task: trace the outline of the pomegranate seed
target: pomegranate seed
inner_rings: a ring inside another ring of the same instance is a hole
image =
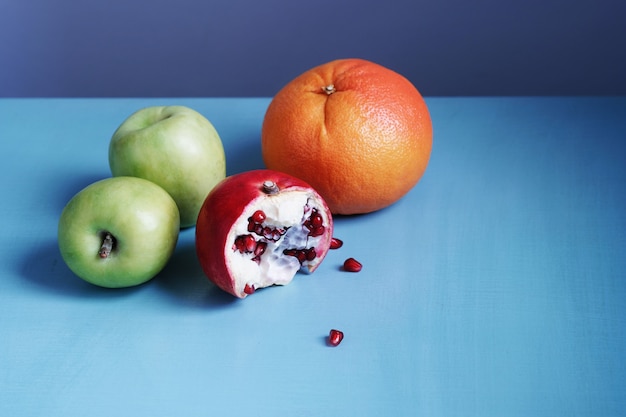
[[[310,229],[309,236],[314,237],[315,237],[319,236],[323,234],[325,230],[325,227],[323,226],[320,226],[316,227],[312,227],[314,228]]]
[[[254,250],[254,255],[258,256],[262,255],[265,251],[267,246],[267,243],[265,242],[258,242]]]
[[[323,219],[321,215],[315,208],[309,217],[303,224],[309,231],[309,236],[315,237],[323,234],[325,229],[323,225]]]
[[[252,235],[240,235],[235,239],[234,248],[241,253],[248,252],[250,253],[254,251],[257,245],[255,240]]]
[[[252,286],[248,284],[246,284],[244,288],[244,293],[249,295],[254,293],[255,292],[255,288],[253,284]]]
[[[288,256],[292,256],[298,259],[299,263],[302,264],[307,261],[313,261],[317,256],[317,254],[314,247],[306,249],[287,249],[283,250],[283,254]]]
[[[344,335],[342,331],[334,329],[331,329],[329,335],[328,340],[328,344],[331,346],[335,347],[339,345],[343,339]]]
[[[323,225],[323,219],[321,215],[316,211],[314,211],[310,218],[311,225],[315,228],[319,227]]]
[[[271,239],[272,235],[272,231],[271,228],[270,228],[266,226],[266,227],[263,228],[261,235],[266,239]]]
[[[248,252],[253,252],[255,249],[257,245],[256,241],[252,235],[246,235],[244,239],[245,245],[245,251]]]
[[[332,237],[330,244],[330,249],[338,249],[343,246],[343,241],[337,238]]]
[[[235,240],[233,247],[233,249],[243,253],[245,248],[244,236],[242,235],[243,236],[238,236]]]
[[[256,210],[251,217],[251,220],[255,222],[256,223],[262,223],[266,218],[266,214],[261,210]]]
[[[306,251],[306,260],[309,261],[313,261],[316,257],[316,252],[314,247],[312,247],[307,250]]]
[[[303,264],[306,260],[306,255],[304,251],[300,250],[299,252],[298,250],[296,256],[300,264]]]
[[[357,272],[361,271],[362,267],[362,264],[355,259],[353,258],[349,258],[347,259],[346,259],[343,265],[344,270],[350,272]]]

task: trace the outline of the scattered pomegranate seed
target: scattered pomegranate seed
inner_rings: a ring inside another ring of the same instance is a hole
[[[344,270],[350,272],[357,272],[361,271],[362,267],[362,264],[355,259],[353,258],[349,258],[347,259],[346,259],[343,265]]]
[[[254,293],[255,291],[255,289],[253,285],[246,284],[244,288],[244,293],[249,295]]]
[[[330,249],[338,249],[343,246],[343,241],[337,238],[333,237],[331,240],[330,245]]]
[[[328,339],[328,343],[329,345],[334,347],[339,345],[343,339],[344,335],[342,331],[334,329],[331,329],[329,335]]]

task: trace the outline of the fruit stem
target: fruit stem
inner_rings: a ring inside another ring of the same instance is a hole
[[[105,232],[104,238],[99,251],[98,253],[100,257],[100,258],[104,259],[108,257],[112,251],[114,242],[113,237],[109,232]]]
[[[273,181],[267,180],[268,181],[264,181],[262,186],[263,192],[270,195],[275,194],[279,192],[279,189],[277,185]]]
[[[329,95],[334,94],[332,93],[336,92],[336,89],[334,85],[335,84],[330,84],[330,85],[322,87],[323,92]]]

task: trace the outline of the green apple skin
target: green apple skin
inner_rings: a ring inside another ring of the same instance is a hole
[[[58,245],[64,261],[75,274],[86,281],[102,287],[113,288],[131,287],[147,282],[163,269],[174,251],[179,235],[179,212],[176,204],[169,194],[159,186],[144,179],[132,177],[115,177],[98,181],[88,186],[76,194],[67,204],[61,214],[58,226]],[[112,250],[106,258],[102,258],[99,254],[106,232],[112,235],[114,243]]]
[[[109,164],[113,176],[134,176],[152,181],[167,191],[177,203],[180,213],[182,228],[195,226],[200,208],[208,194],[216,184],[225,178],[226,172],[225,154],[222,142],[214,126],[202,115],[196,111],[184,106],[154,106],[140,109],[125,120],[113,134],[109,148]]]

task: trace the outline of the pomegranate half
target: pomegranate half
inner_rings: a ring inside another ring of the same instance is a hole
[[[287,174],[269,170],[255,170],[229,176],[212,189],[201,208],[196,225],[196,247],[198,258],[207,277],[221,289],[243,299],[258,289],[274,285],[285,285],[291,282],[296,273],[301,270],[310,274],[318,267],[328,252],[331,242],[333,230],[333,221],[331,213],[325,201],[313,188],[303,181]]]

